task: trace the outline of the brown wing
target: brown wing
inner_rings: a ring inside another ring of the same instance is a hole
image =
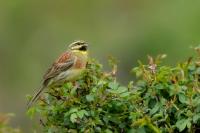
[[[71,52],[66,52],[62,54],[58,59],[59,60],[55,60],[57,61],[52,64],[52,65],[47,71],[43,77],[44,79],[44,85],[47,85],[49,80],[54,77],[61,73],[62,72],[67,70],[72,67],[75,61],[75,57],[73,56],[72,56]]]
[[[66,52],[62,54],[58,59],[58,60],[55,61],[49,69],[48,69],[43,78],[44,78],[43,85],[34,95],[32,99],[28,102],[28,108],[31,107],[31,106],[39,97],[44,89],[45,89],[49,82],[51,78],[52,78],[58,75],[60,72],[65,71],[72,67],[75,61],[75,57],[73,56],[72,56],[71,52]]]

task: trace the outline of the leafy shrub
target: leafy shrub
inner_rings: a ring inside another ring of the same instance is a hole
[[[8,124],[11,116],[14,116],[11,114],[0,114],[0,133],[21,133],[19,129],[15,129],[9,126]]]
[[[66,132],[70,132],[74,133],[79,132],[91,133],[96,132],[103,132],[107,133],[118,132],[131,132],[149,133],[153,132],[158,133],[162,132],[166,133],[181,132],[196,132],[200,126],[200,75],[200,62],[199,58],[193,59],[190,58],[188,61],[181,63],[174,67],[168,66],[162,66],[160,63],[164,55],[160,55],[155,59],[149,56],[149,64],[145,65],[139,62],[139,66],[133,69],[132,72],[136,74],[137,79],[135,82],[131,82],[126,86],[121,85],[116,79],[115,75],[117,67],[114,60],[111,60],[112,71],[108,73],[103,72],[101,65],[94,60],[90,60],[87,67],[87,71],[77,80],[76,85],[68,82],[59,88],[49,88],[42,98],[38,101],[36,105],[28,110],[28,114],[33,117],[35,113],[39,115],[44,132],[52,133],[57,132],[65,133]]]

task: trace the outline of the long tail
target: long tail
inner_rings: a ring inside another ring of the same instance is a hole
[[[34,95],[30,101],[28,102],[27,107],[30,108],[34,103],[35,102],[37,101],[42,92],[46,87],[44,86],[42,86]]]

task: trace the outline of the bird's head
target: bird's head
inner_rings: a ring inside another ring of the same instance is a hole
[[[69,49],[73,52],[76,52],[87,53],[88,48],[88,44],[84,41],[77,41],[73,42],[73,43],[69,45]]]

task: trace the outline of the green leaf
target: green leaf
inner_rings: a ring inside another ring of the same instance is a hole
[[[144,127],[140,127],[136,129],[132,129],[127,132],[129,133],[148,133],[146,132]]]
[[[127,92],[120,94],[120,97],[125,98],[125,97],[129,97],[131,93],[132,92]]]
[[[185,129],[188,123],[188,119],[182,119],[176,122],[176,126],[179,130],[181,132]]]
[[[126,87],[121,86],[116,90],[118,90],[117,93],[123,93],[128,91],[128,88]]]
[[[76,90],[77,92],[77,88],[75,87],[73,87],[70,92],[71,95],[75,96],[77,94]]]
[[[32,96],[30,95],[26,95],[26,98],[29,102],[32,98]]]
[[[160,104],[158,102],[154,107],[154,108],[150,110],[150,115],[152,115],[156,113],[159,109],[160,108]]]
[[[62,86],[66,89],[68,89],[73,87],[73,86],[71,82],[68,82]]]
[[[73,113],[72,115],[71,113],[70,120],[73,124],[74,123],[76,122],[78,117],[76,113]]]
[[[200,117],[200,113],[198,113],[193,116],[193,121],[195,124],[199,121]]]
[[[188,120],[187,123],[187,128],[190,129],[192,124],[191,121]]]
[[[163,118],[163,114],[161,113],[155,113],[157,114],[153,115],[152,120],[158,120]]]
[[[109,89],[108,91],[112,93],[119,94],[123,93],[128,91],[128,88],[121,86],[117,89],[113,89],[115,90]]]
[[[113,133],[110,129],[106,129],[105,132],[106,133]]]
[[[94,101],[94,95],[90,95],[92,94],[88,95],[87,94],[86,99],[89,103],[90,102]]]
[[[170,85],[168,86],[169,88],[169,95],[172,96],[177,94],[177,93],[175,85]]]
[[[36,108],[34,107],[30,107],[32,108],[29,108],[26,114],[32,119],[34,118],[32,117],[34,117],[36,112]]]
[[[115,82],[112,82],[108,84],[108,87],[111,89],[116,90],[118,88],[119,84]]]
[[[188,99],[184,94],[180,93],[179,95],[178,93],[179,100],[181,103],[188,104]]]
[[[76,112],[78,112],[78,108],[77,107],[73,107],[69,110],[69,114]]]
[[[194,97],[196,98],[192,99],[192,104],[194,107],[199,106],[200,102],[200,96],[197,96],[199,97]]]
[[[132,69],[131,72],[132,73],[134,74],[134,72],[137,78],[138,76],[138,78],[142,76],[143,74],[143,72],[141,68],[140,67],[136,67]]]
[[[137,82],[137,86],[142,88],[146,87],[147,83],[147,82],[143,80],[140,80]]]
[[[95,86],[93,89],[92,87],[92,91],[94,94],[97,90],[97,88]]]
[[[200,68],[197,68],[196,70],[196,74],[200,74]]]
[[[189,88],[186,86],[181,86],[182,93],[183,92],[184,92]]]
[[[81,119],[85,116],[88,116],[88,112],[86,110],[82,110],[77,112],[77,116]]]
[[[154,87],[159,90],[165,89],[164,88],[163,84],[158,84]]]
[[[84,112],[80,111],[79,112],[78,110],[77,115],[81,120],[84,116]]]

